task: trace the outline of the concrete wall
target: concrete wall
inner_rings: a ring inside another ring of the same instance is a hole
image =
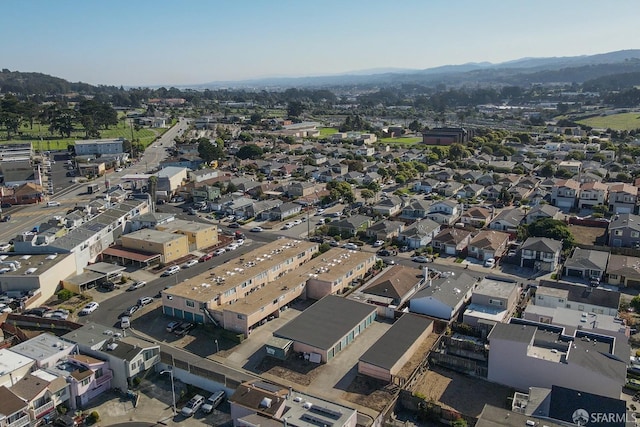
[[[447,320],[451,318],[453,312],[453,308],[432,297],[424,297],[410,300],[410,312],[416,313]]]
[[[358,361],[358,374],[366,375],[370,377],[379,379],[384,381],[391,382],[392,376],[390,370],[361,361]]]
[[[189,254],[189,246],[187,236],[176,234],[174,238],[168,242],[157,242],[144,240],[142,234],[139,238],[123,235],[121,239],[123,248],[127,248],[142,251],[161,254],[163,263],[167,263],[185,256]]]

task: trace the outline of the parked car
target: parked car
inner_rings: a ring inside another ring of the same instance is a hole
[[[143,297],[139,298],[138,303],[138,305],[142,307],[146,305],[150,304],[155,300],[151,297],[146,296],[148,297]]]
[[[228,251],[232,251],[238,249],[238,245],[234,244],[231,244],[229,245],[225,248],[227,252]]]
[[[194,259],[187,262],[182,265],[182,268],[189,268],[198,264],[198,260],[197,260]]]
[[[412,261],[419,263],[425,263],[429,262],[429,259],[427,257],[423,256],[414,256],[412,259]]]
[[[389,250],[383,249],[377,252],[378,255],[381,256],[385,257],[386,256],[392,256],[392,254]]]
[[[127,289],[127,291],[133,291],[141,288],[145,286],[147,282],[143,281],[138,281],[136,282],[135,282],[130,286]]]
[[[336,247],[340,246],[339,242],[334,240],[331,240],[329,243],[330,246],[332,247]]]
[[[104,282],[100,284],[99,283],[98,288],[104,290],[108,292],[115,290],[116,286],[113,282]]]
[[[126,316],[125,316],[120,319],[120,328],[123,329],[129,328],[131,326],[130,322],[130,318]]]
[[[219,256],[225,253],[226,252],[225,249],[218,249],[213,252],[214,257],[215,256]]]
[[[6,215],[4,216],[3,216],[1,221],[4,222],[9,222],[11,219],[11,215]]]
[[[124,310],[124,311],[121,316],[122,317],[129,317],[133,315],[140,307],[137,305],[133,305]]]
[[[121,167],[119,167],[115,169],[115,172],[119,172],[123,171],[123,168]]]
[[[1,202],[0,207],[4,209],[13,207],[11,203],[8,203],[4,202],[6,203],[2,203]]]
[[[190,399],[187,403],[181,410],[181,414],[186,417],[189,417],[195,414],[198,409],[204,404],[205,400],[204,396],[199,395],[195,395],[194,397]]]
[[[383,246],[385,242],[382,240],[376,240],[373,244],[372,246],[375,247],[379,247]]]
[[[10,250],[11,246],[11,244],[7,243],[0,243],[0,251],[2,252],[6,252]]]
[[[239,224],[234,222],[234,223],[229,224],[228,227],[230,228],[237,229],[235,228],[240,228],[240,225]]]
[[[181,322],[177,321],[173,321],[169,323],[166,328],[166,331],[170,333],[175,331],[177,328],[181,326]]]
[[[91,302],[87,304],[86,304],[82,310],[80,311],[80,315],[88,315],[92,313],[97,309],[99,308],[99,303],[95,302]]]
[[[174,331],[177,336],[182,336],[186,335],[189,331],[195,328],[195,324],[190,322],[185,322],[187,323],[183,323],[177,328]]]
[[[180,267],[176,265],[174,265],[163,272],[162,275],[164,277],[176,274],[180,271]]]
[[[213,258],[214,254],[212,253],[206,253],[199,258],[199,262],[205,262]]]
[[[206,401],[202,406],[202,411],[206,414],[210,413],[221,404],[225,397],[225,393],[222,389],[212,394]]]
[[[60,202],[58,201],[50,201],[48,202],[47,203],[47,207],[55,207],[60,206]]]
[[[390,258],[383,258],[382,260],[385,265],[395,265],[396,263],[394,259]]]
[[[353,250],[358,250],[359,248],[356,244],[352,243],[347,243],[342,246],[344,249]]]
[[[484,263],[484,267],[491,268],[495,267],[496,263],[496,260],[493,258],[487,258]]]
[[[254,227],[249,231],[254,232],[262,232],[264,229],[262,227],[256,226],[258,227]]]

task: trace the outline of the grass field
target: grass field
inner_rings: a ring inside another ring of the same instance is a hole
[[[334,128],[330,128],[326,127],[328,128],[321,128],[319,129],[320,133],[320,137],[326,137],[336,133],[338,133],[338,129]]]
[[[32,141],[35,150],[66,150],[68,146],[76,140],[80,140],[84,138],[85,134],[81,129],[77,130],[72,133],[70,138],[60,138],[59,135],[51,135],[46,125],[42,125],[35,123],[33,129],[26,128],[22,127],[22,134],[21,138],[10,141],[1,141],[0,143],[16,142],[21,141]],[[128,123],[119,121],[117,126],[113,126],[106,130],[100,130],[100,138],[117,138],[122,137],[130,140],[132,136],[132,129]],[[152,129],[146,128],[138,130],[133,129],[133,137],[139,139],[142,144],[146,147],[152,143],[156,138],[164,133],[168,128],[163,129],[157,128]]]
[[[629,113],[623,113],[605,116],[594,117],[578,121],[578,123],[599,129],[605,129],[610,128],[616,130],[631,130],[640,128],[640,112],[631,112]]]
[[[421,137],[407,137],[405,138],[401,137],[397,137],[399,138],[382,138],[378,141],[382,143],[403,144],[414,144],[419,143],[423,140],[422,139]]]

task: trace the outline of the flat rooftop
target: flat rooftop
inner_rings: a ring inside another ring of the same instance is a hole
[[[292,259],[309,250],[317,250],[317,243],[288,239],[279,239],[263,246],[241,255],[224,264],[218,266],[207,272],[194,277],[163,291],[164,294],[176,297],[185,298],[200,302],[211,302],[219,295],[234,288],[264,272],[268,271],[281,264],[288,259]]]
[[[339,405],[333,402],[309,395],[298,391],[294,391],[290,399],[286,400],[286,408],[283,416],[289,425],[300,427],[312,427],[325,426],[327,427],[347,425],[347,421],[356,414],[356,410],[345,406]]]
[[[36,276],[43,273],[66,257],[74,255],[70,254],[48,254],[28,255],[16,254],[16,255],[2,254],[0,258],[0,277],[23,277],[26,275],[34,275]],[[11,265],[18,268],[14,271],[12,271]],[[15,262],[16,260],[20,265],[20,268]]]
[[[508,299],[513,293],[518,286],[518,284],[514,282],[496,280],[488,278],[483,278],[480,282],[476,287],[472,293],[477,294],[486,295],[498,298]]]
[[[49,333],[43,333],[39,335],[15,346],[11,347],[11,351],[26,357],[37,360],[47,359],[48,358],[61,353],[67,349],[66,353],[71,353],[70,349],[75,346],[65,341],[61,340],[56,336]]]
[[[6,375],[25,366],[35,363],[33,359],[14,352],[8,349],[0,349],[0,376]]]
[[[212,229],[217,229],[216,225],[205,223],[192,221],[188,221],[179,219],[173,219],[175,220],[165,223],[161,224],[157,226],[160,230],[164,231],[173,232],[182,231],[196,233],[203,230]]]
[[[276,281],[271,282],[245,297],[236,304],[220,307],[233,312],[248,315],[254,313],[267,304],[287,292],[295,293],[296,287],[303,286],[311,279],[329,282],[334,282],[343,278],[351,270],[368,259],[373,259],[376,255],[368,253],[337,248],[333,248],[320,256],[311,260],[296,270],[284,275]]]
[[[183,235],[173,233],[169,232],[152,229],[142,229],[137,231],[127,234],[121,237],[133,239],[142,240],[160,244],[164,244],[175,240],[185,238]]]

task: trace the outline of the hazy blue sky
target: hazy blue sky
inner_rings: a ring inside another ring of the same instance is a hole
[[[378,68],[405,68],[422,69],[443,65],[487,61],[495,63],[526,57],[571,56],[640,48],[640,2],[636,0],[394,0],[209,0],[162,1],[157,0],[3,0],[0,30],[0,67],[12,70],[44,72],[70,80],[99,84],[132,85],[179,85],[259,77],[323,75]]]

